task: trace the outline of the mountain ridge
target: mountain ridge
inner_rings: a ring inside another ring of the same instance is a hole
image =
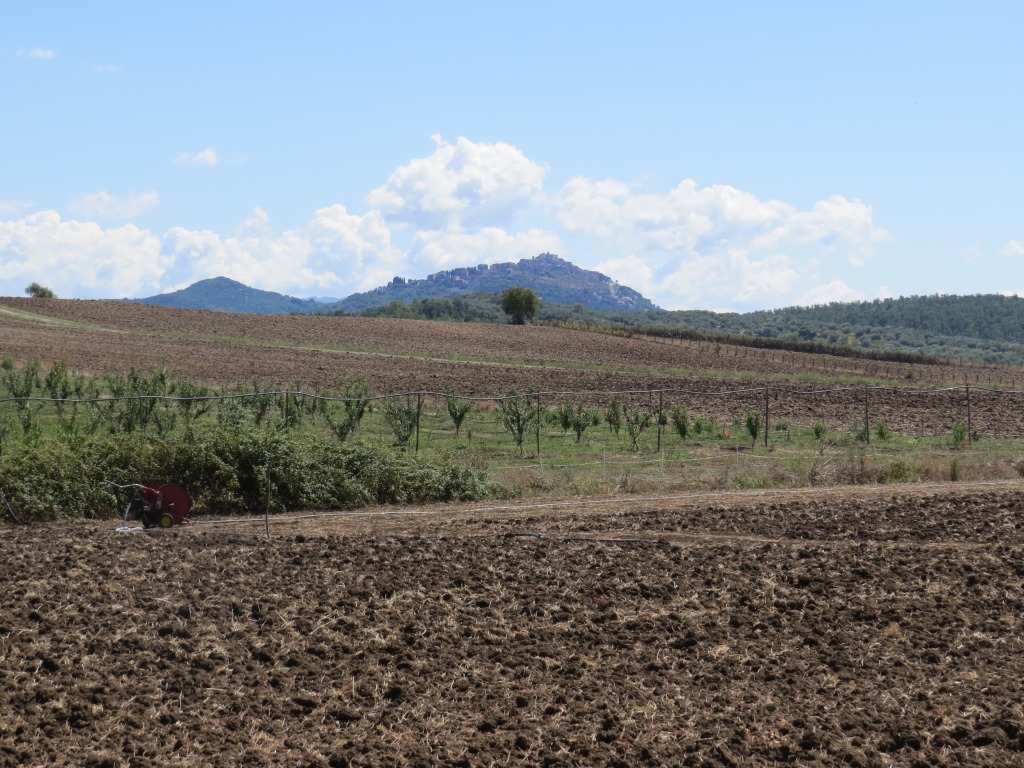
[[[229,278],[221,276],[198,281],[181,290],[139,299],[125,299],[129,302],[189,309],[196,309],[253,314],[271,314],[316,313],[332,306],[323,304],[311,299],[301,299],[274,292],[253,288]]]
[[[580,304],[597,311],[649,311],[658,309],[652,302],[633,289],[620,284],[600,272],[583,269],[551,253],[543,253],[529,259],[441,271],[420,279],[408,279],[396,276],[388,284],[366,292],[354,294],[337,303],[333,308],[351,312],[360,312],[397,301],[409,303],[418,300],[454,297],[470,293],[500,293],[510,287],[522,287],[534,291],[542,302],[573,305]]]
[[[332,302],[324,302],[315,298],[298,298],[250,287],[227,277],[218,277],[201,280],[181,290],[125,301],[163,306],[256,314],[332,313],[357,313],[393,303],[438,298],[452,298],[471,293],[500,293],[510,287],[523,287],[534,291],[542,302],[583,306],[596,311],[634,312],[658,310],[656,306],[638,292],[613,280],[600,272],[582,269],[550,252],[518,261],[458,268],[438,272],[421,279],[409,279],[397,276],[385,285]]]

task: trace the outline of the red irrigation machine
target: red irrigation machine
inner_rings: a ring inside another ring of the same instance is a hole
[[[180,485],[172,483],[145,485],[138,484],[120,485],[106,481],[115,487],[121,489],[138,489],[139,495],[127,502],[122,525],[117,529],[121,531],[140,530],[137,526],[129,526],[129,521],[141,521],[143,529],[156,528],[170,528],[177,525],[191,525],[192,500],[186,489]]]

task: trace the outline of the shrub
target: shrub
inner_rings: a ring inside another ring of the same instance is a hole
[[[329,427],[339,441],[344,442],[357,428],[368,408],[372,394],[370,387],[364,379],[350,378],[342,382],[342,399],[340,403],[327,404],[324,411],[325,417]]]
[[[677,434],[679,435],[681,441],[686,441],[690,430],[690,422],[687,410],[681,406],[676,406],[672,408],[670,415],[670,421]]]
[[[627,407],[624,412],[624,420],[627,432],[630,439],[629,450],[635,452],[639,451],[639,440],[642,432],[650,426],[653,422],[652,414],[640,408]]]
[[[562,429],[563,434],[571,430],[574,434],[576,445],[581,442],[583,433],[592,425],[600,423],[600,415],[595,411],[586,407],[582,401],[574,403],[567,398],[555,409],[554,416],[555,423]]]
[[[472,400],[460,398],[453,393],[450,389],[445,396],[446,409],[453,423],[455,432],[455,439],[459,437],[461,426],[471,410],[473,404]]]
[[[706,435],[712,438],[718,437],[719,431],[719,426],[713,417],[696,417],[693,422],[693,433],[696,435]]]
[[[761,413],[755,410],[751,410],[746,414],[745,421],[745,425],[747,432],[752,437],[752,447],[756,444],[757,438],[761,431],[762,419]]]
[[[952,436],[952,446],[954,450],[959,450],[963,448],[968,436],[966,427],[960,423],[952,424],[951,430]]]
[[[212,423],[196,429],[190,441],[156,442],[136,432],[93,436],[50,442],[38,449],[0,455],[0,487],[15,509],[33,519],[115,516],[122,512],[128,497],[103,482],[107,479],[118,484],[172,482],[183,484],[193,497],[197,514],[227,514],[264,511],[269,501],[274,512],[306,508],[343,508],[375,503],[437,502],[489,498],[503,493],[480,472],[443,458],[427,459],[380,447],[341,444],[326,438],[301,438],[290,432],[228,427]]]
[[[254,378],[250,387],[240,383],[236,388],[240,404],[248,410],[255,425],[260,426],[268,416],[274,405],[276,397],[271,387]]]
[[[618,437],[623,425],[623,416],[622,403],[619,395],[613,395],[605,414],[605,420],[608,425],[610,430]]]
[[[408,396],[404,402],[395,398],[385,401],[383,411],[384,418],[391,429],[396,439],[396,444],[403,447],[407,445],[416,428],[419,418],[422,404],[419,400],[414,404]]]
[[[533,423],[537,416],[537,412],[531,405],[527,398],[517,396],[513,394],[497,401],[497,417],[500,424],[512,437],[517,447],[519,454],[522,455],[526,432]]]
[[[34,429],[36,416],[43,406],[41,403],[31,401],[36,389],[40,386],[39,367],[38,361],[32,359],[20,373],[14,366],[4,366],[2,379],[10,397],[15,399],[15,409],[24,434],[28,436]]]
[[[884,468],[883,473],[883,480],[888,483],[899,482],[906,482],[914,479],[915,473],[911,465],[905,461],[897,459],[893,461]]]
[[[551,421],[562,430],[563,435],[567,433],[572,427],[574,408],[572,402],[566,397],[551,413]]]

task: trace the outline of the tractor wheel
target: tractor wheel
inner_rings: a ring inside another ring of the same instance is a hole
[[[168,528],[172,527],[174,523],[174,519],[170,513],[165,512],[160,516],[159,521],[160,527],[164,528]]]

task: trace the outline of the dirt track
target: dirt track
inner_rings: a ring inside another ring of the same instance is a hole
[[[1024,647],[1024,485],[916,486],[637,500],[584,500],[500,509],[461,505],[274,523],[271,541],[258,538],[259,525],[204,526],[150,534],[117,534],[113,523],[0,530],[0,764],[109,765],[624,765],[679,764],[1024,765]]]

